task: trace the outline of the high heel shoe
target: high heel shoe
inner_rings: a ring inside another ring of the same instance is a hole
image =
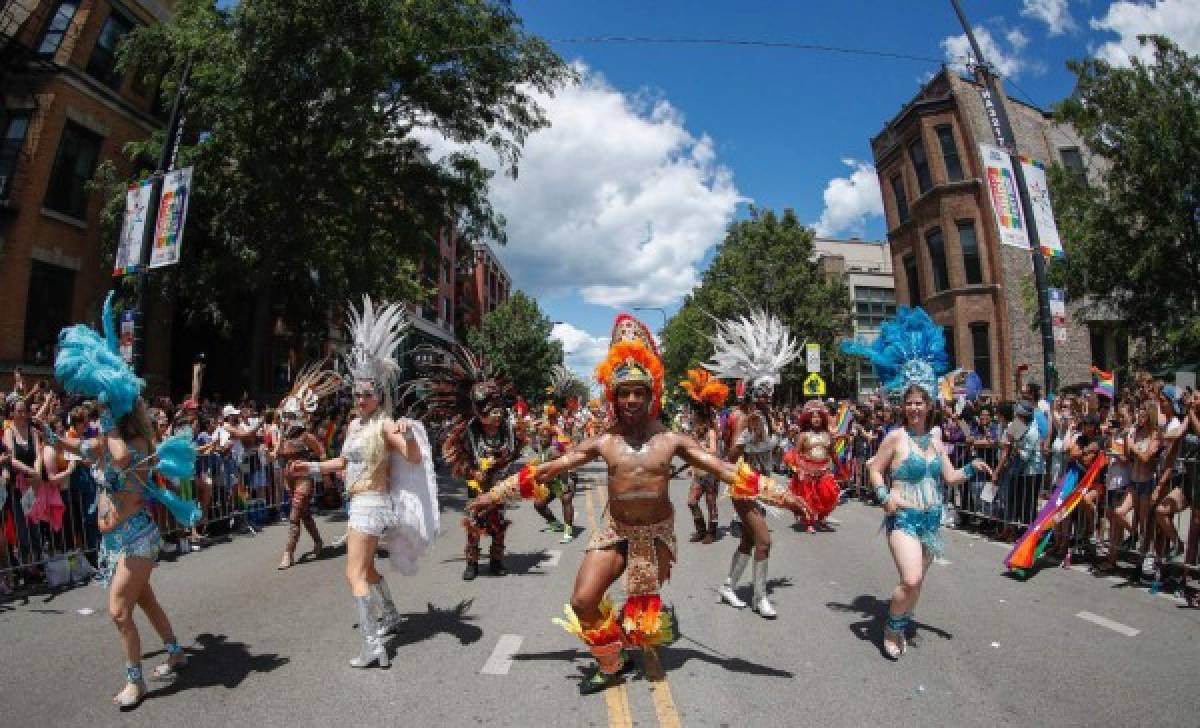
[[[897,660],[906,652],[906,633],[911,620],[908,615],[893,616],[889,612],[883,634],[883,648],[886,655],[893,660]]]
[[[737,596],[735,589],[750,560],[750,554],[745,554],[735,550],[731,563],[729,575],[718,591],[722,601],[737,609],[743,609],[747,604]]]
[[[752,610],[764,618],[774,620],[777,616],[777,612],[768,598],[766,592],[766,586],[768,566],[767,559],[755,561],[753,567],[753,595]]]
[[[146,684],[143,678],[140,664],[135,666],[127,666],[126,671],[127,682],[124,688],[112,698],[112,702],[122,710],[130,710],[137,707],[144,699],[148,691]]]
[[[388,668],[390,664],[389,657],[377,632],[377,625],[371,613],[370,596],[355,596],[355,600],[359,618],[359,628],[362,640],[359,655],[349,661],[350,666],[356,668],[369,668],[377,662],[381,668]]]
[[[313,547],[309,554],[313,559],[319,559],[322,553],[324,548],[324,544],[320,541],[315,541]]]
[[[277,566],[277,570],[285,570],[291,567],[294,563],[293,558],[291,554],[285,553],[282,558],[281,563]]]

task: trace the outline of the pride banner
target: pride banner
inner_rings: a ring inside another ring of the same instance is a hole
[[[988,196],[999,230],[1001,242],[1007,245],[1029,249],[1029,239],[1024,219],[1022,215],[1014,171],[1009,154],[1000,148],[985,144],[979,144]]]

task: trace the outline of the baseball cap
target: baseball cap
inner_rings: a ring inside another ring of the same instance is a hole
[[[240,415],[240,410],[232,405],[228,404],[223,407],[222,412],[222,418],[227,418],[232,416],[236,416]]]

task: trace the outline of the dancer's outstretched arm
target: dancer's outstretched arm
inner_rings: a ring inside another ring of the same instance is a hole
[[[468,512],[474,513],[499,504],[507,498],[516,497],[529,498],[536,497],[538,488],[545,488],[541,484],[562,474],[576,469],[595,459],[600,457],[600,436],[585,440],[562,456],[546,463],[528,464],[517,473],[506,478],[489,491],[480,495],[468,502],[467,507]]]

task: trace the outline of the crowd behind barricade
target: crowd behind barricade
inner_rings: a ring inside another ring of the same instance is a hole
[[[0,394],[0,597],[19,589],[63,586],[88,580],[95,566],[100,534],[94,507],[98,483],[91,467],[46,438],[35,422],[45,422],[57,435],[90,438],[99,434],[100,409],[94,400],[62,396],[42,381],[29,385],[17,369],[11,390]],[[193,437],[198,453],[195,479],[158,482],[200,505],[203,518],[191,528],[182,528],[162,506],[149,506],[164,538],[166,552],[180,554],[204,548],[234,529],[253,531],[288,514],[290,500],[277,450],[282,438],[279,412],[246,397],[236,402],[202,397],[198,391],[202,365],[197,365],[192,393],[175,402],[164,396],[151,401],[147,412],[157,440],[186,431]],[[347,398],[338,398],[313,416],[314,432],[330,451],[339,441],[351,405]],[[319,481],[313,502],[325,510],[342,507],[342,483],[332,474]]]
[[[1098,573],[1125,572],[1134,581],[1146,580],[1152,591],[1170,590],[1200,605],[1187,580],[1194,575],[1200,543],[1200,510],[1193,507],[1200,494],[1200,392],[1167,384],[1144,373],[1114,401],[1091,390],[1063,391],[1048,399],[1036,384],[1025,384],[1018,401],[997,401],[987,396],[940,403],[934,415],[934,433],[946,447],[956,468],[978,458],[992,467],[994,478],[978,472],[967,484],[948,493],[945,523],[1005,542],[1014,543],[1036,519],[1073,461],[1085,469],[1103,452],[1106,460],[1095,483],[1072,513],[1055,526],[1044,555],[1065,566],[1084,561]],[[839,403],[831,399],[824,402],[832,420],[843,405],[851,410],[843,454],[836,471],[844,500],[851,498],[874,502],[866,465],[885,436],[904,421],[899,406],[873,396],[866,401]],[[773,407],[771,431],[785,434],[779,443],[778,472],[787,476],[786,453],[796,447],[804,407]],[[679,429],[690,429],[686,418],[680,418]]]

